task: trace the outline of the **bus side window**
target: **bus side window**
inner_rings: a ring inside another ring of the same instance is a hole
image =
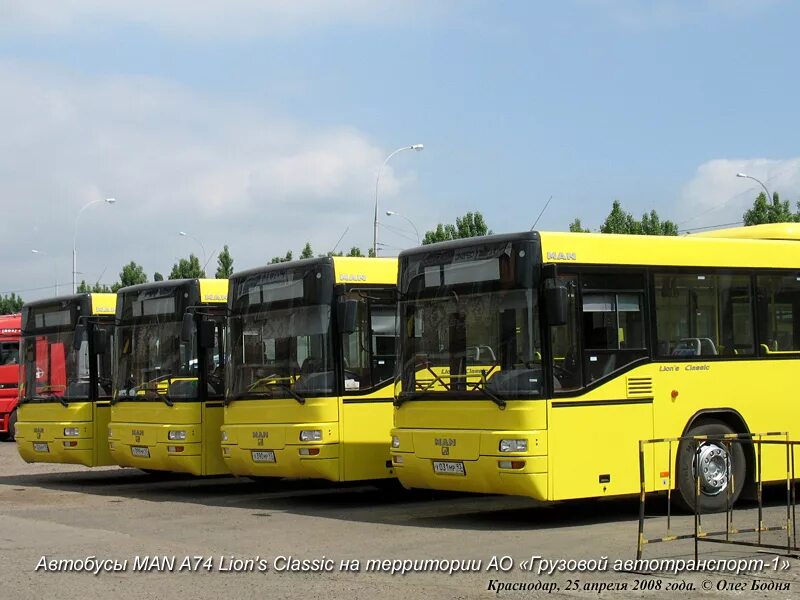
[[[757,281],[759,331],[760,337],[759,341],[760,355],[766,355],[777,352],[795,352],[800,351],[800,276],[758,276]]]
[[[657,332],[657,356],[701,360],[711,356],[753,355],[755,351],[752,317],[752,303],[749,277],[740,275],[696,273],[692,274],[669,275],[655,274],[654,279]]]
[[[648,356],[645,331],[644,277],[638,274],[611,273],[605,275],[595,274],[584,276],[582,280],[582,324],[584,340],[584,366],[587,383],[606,376],[638,359]]]

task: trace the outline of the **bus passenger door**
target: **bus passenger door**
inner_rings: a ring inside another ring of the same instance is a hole
[[[653,398],[631,393],[628,380],[637,370],[632,364],[649,355],[647,307],[643,274],[597,273],[564,276],[559,283],[567,286],[569,315],[566,325],[551,328],[553,379],[553,397],[549,404],[549,464],[551,500],[635,493],[639,491],[638,441],[653,438]]]

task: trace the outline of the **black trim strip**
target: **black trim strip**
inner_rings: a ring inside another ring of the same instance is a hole
[[[220,401],[213,402],[207,401],[206,400],[205,405],[207,408],[214,407],[222,407],[224,406],[224,402]]]
[[[647,397],[649,398],[625,399],[606,400],[584,401],[569,401],[553,402],[551,407],[556,408],[578,407],[587,406],[597,406],[620,405],[649,404],[653,404],[653,397]]]
[[[345,397],[342,401],[344,405],[345,404],[351,404],[374,403],[390,403],[394,402],[394,397],[386,398],[358,398],[360,397],[349,398]]]

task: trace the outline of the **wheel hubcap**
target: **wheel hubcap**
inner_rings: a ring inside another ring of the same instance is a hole
[[[701,491],[704,495],[715,496],[721,493],[727,489],[731,473],[731,467],[729,453],[725,448],[716,444],[710,443],[699,447],[695,458],[694,473],[695,477],[699,476]]]

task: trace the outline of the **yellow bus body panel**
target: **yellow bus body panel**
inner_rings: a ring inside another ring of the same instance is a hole
[[[508,402],[505,411],[487,401],[409,401],[396,410],[394,431],[400,445],[391,453],[402,458],[403,464],[394,464],[398,478],[405,486],[530,496],[540,500],[557,500],[639,493],[639,440],[680,437],[697,412],[734,411],[741,415],[751,433],[787,432],[790,439],[800,439],[800,422],[775,415],[792,415],[798,402],[797,391],[789,391],[786,385],[797,368],[791,360],[656,362],[635,368],[578,397]],[[645,446],[645,480],[648,491],[674,488],[677,443]],[[765,445],[762,456],[763,480],[774,481],[786,477],[785,448]],[[433,460],[463,461],[467,476],[434,473]],[[528,453],[499,453],[499,439],[528,439]],[[524,468],[510,470],[499,468],[499,460],[526,460]],[[653,386],[643,396],[639,390],[643,379]],[[446,446],[443,440],[455,440],[455,445]],[[742,378],[743,369],[751,376]]]
[[[142,469],[190,473],[199,476],[229,473],[222,459],[219,443],[219,429],[222,424],[223,410],[221,401],[203,403],[198,401],[186,402],[175,402],[172,407],[162,403],[151,401],[126,401],[119,402],[111,407],[111,421],[108,429],[110,454],[117,465]],[[185,431],[185,439],[169,440],[169,431]],[[147,456],[135,455],[135,449],[146,449]]]
[[[234,401],[225,410],[225,423],[222,429],[228,437],[222,443],[224,460],[233,474],[257,477],[277,477],[318,478],[333,481],[355,481],[385,478],[393,475],[387,464],[390,460],[389,447],[392,418],[392,404],[386,400],[390,387],[386,386],[369,395],[341,398],[307,398],[304,406],[291,399],[259,399]],[[304,442],[299,439],[301,430],[322,430],[322,439],[318,442]],[[274,451],[275,462],[256,461],[253,452]],[[304,452],[313,451],[317,454],[301,454],[301,448]]]
[[[18,406],[18,416],[16,442],[20,456],[27,462],[37,462],[78,464],[90,467],[102,466],[115,464],[109,452],[107,432],[110,415],[110,406],[107,401],[89,402],[78,402],[72,401],[66,408],[59,403],[48,403],[42,404],[26,403]],[[65,428],[78,428],[79,436],[64,436]],[[47,444],[47,451],[36,450],[34,443],[40,448],[42,443]]]

